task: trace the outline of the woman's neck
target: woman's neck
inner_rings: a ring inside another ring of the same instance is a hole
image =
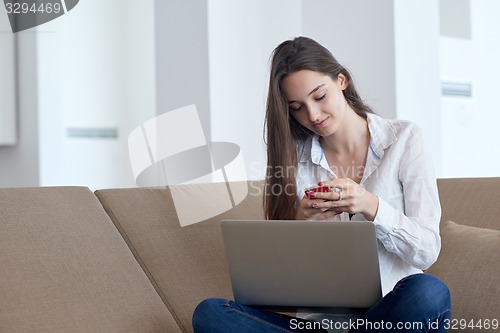
[[[365,148],[370,139],[367,120],[357,114],[352,109],[348,109],[345,113],[341,123],[335,133],[330,136],[320,138],[320,142],[323,150],[342,155],[349,154],[353,154],[361,148]]]

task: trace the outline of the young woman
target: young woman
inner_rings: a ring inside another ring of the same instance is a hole
[[[326,314],[300,314],[300,320],[240,305],[228,300],[210,299],[202,302],[195,311],[192,322],[196,332],[307,332],[301,327],[314,328],[308,321],[350,323],[350,325],[330,325],[332,333],[335,326],[351,332],[393,331],[402,332],[443,332],[446,321],[450,316],[450,295],[447,287],[436,277],[421,272],[436,260],[440,250],[439,222],[441,210],[432,165],[424,146],[421,132],[413,123],[400,120],[385,120],[374,114],[358,95],[349,72],[341,66],[326,48],[309,38],[300,37],[281,43],[273,52],[266,115],[268,172],[264,200],[264,207],[267,219],[285,219],[347,221],[370,221],[374,223],[379,244],[379,262],[384,298],[355,321],[356,314],[331,317]],[[315,192],[308,198],[303,191],[312,186],[326,186],[335,190],[328,192]]]

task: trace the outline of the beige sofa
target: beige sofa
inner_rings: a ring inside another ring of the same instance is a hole
[[[223,214],[200,223],[180,228],[169,188],[108,189],[93,192],[83,187],[53,187],[0,189],[0,332],[192,332],[191,315],[198,302],[209,297],[232,297],[219,225],[220,220],[226,218],[262,219],[261,182],[251,182],[249,188],[249,194],[241,204]],[[456,327],[473,322],[476,327],[452,331],[494,332],[477,328],[478,320],[500,320],[500,178],[487,179],[445,179],[438,182],[443,210],[442,237],[442,250],[439,260],[429,271],[444,280],[451,289]],[[212,184],[208,187],[217,188],[226,184]],[[193,201],[192,210],[198,206]]]

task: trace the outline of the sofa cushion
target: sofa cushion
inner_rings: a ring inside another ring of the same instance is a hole
[[[249,194],[242,202],[231,210],[202,222],[184,227],[180,226],[172,196],[169,188],[145,188],[98,190],[96,194],[145,271],[156,288],[158,292],[184,332],[192,332],[191,318],[194,310],[198,303],[207,298],[213,297],[232,298],[232,292],[220,227],[220,220],[225,219],[263,219],[262,204],[261,182],[249,182]],[[185,185],[195,188],[199,186],[201,191],[214,194],[226,190],[226,183],[213,183],[215,184]],[[195,200],[191,204],[193,210],[200,209]],[[217,202],[217,198],[212,198],[211,202]]]
[[[451,221],[444,222],[441,231],[442,241],[442,249],[437,262],[426,272],[436,275],[446,283],[450,289],[452,301],[452,319],[468,323],[472,320],[476,325],[480,319],[484,323],[484,319],[494,320],[500,320],[499,314],[500,304],[500,258],[498,254],[500,247],[500,231],[466,226],[457,224]],[[492,332],[495,330],[487,330],[483,328],[480,332]],[[477,331],[469,328],[457,331]]]
[[[43,187],[35,188],[0,189],[0,332],[180,332],[174,320],[97,199],[89,189],[78,187]]]
[[[498,218],[500,215],[500,206],[497,201],[500,196],[500,177],[494,178],[474,178],[452,179],[437,179],[438,187],[442,210],[442,216],[441,221],[446,221],[451,220],[463,225],[467,225],[476,227],[500,230],[500,224]]]

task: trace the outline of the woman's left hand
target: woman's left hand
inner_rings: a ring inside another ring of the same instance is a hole
[[[378,197],[368,191],[363,187],[349,178],[340,178],[318,183],[318,186],[326,186],[337,189],[336,191],[328,192],[314,192],[314,198],[327,200],[314,205],[316,209],[333,209],[337,211],[347,212],[351,214],[362,213],[368,221],[374,221],[378,208]]]

